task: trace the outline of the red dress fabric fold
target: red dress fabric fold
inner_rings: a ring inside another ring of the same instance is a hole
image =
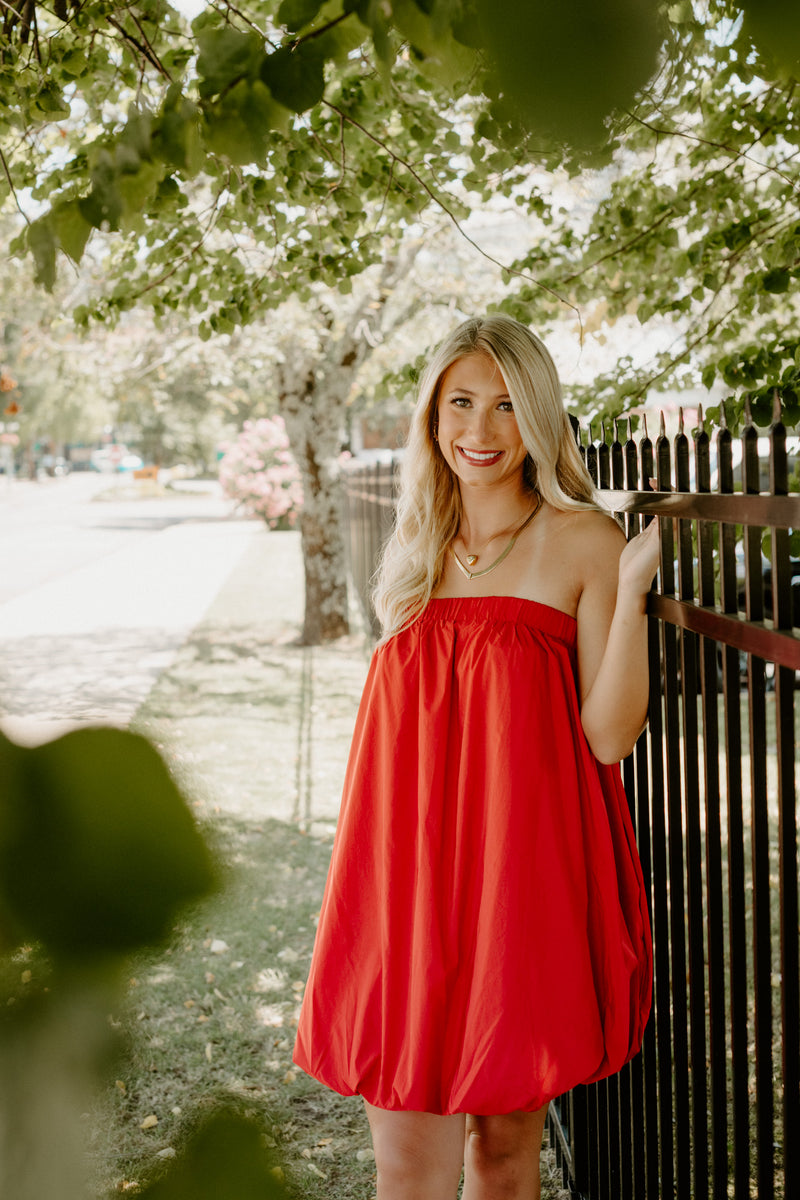
[[[652,956],[648,910],[628,807],[618,769],[598,764],[583,737],[576,684],[576,619],[544,604],[511,597],[433,599],[416,623],[376,649],[356,722],[334,848],[293,1058],[302,1069],[341,1094],[359,1094],[377,1108],[480,1115],[535,1109],[574,1086],[614,1074],[639,1048],[652,1001]]]

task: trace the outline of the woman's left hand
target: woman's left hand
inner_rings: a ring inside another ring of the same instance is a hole
[[[648,527],[628,542],[620,556],[619,567],[619,588],[624,591],[639,594],[645,594],[649,591],[660,562],[659,518],[655,517]]]

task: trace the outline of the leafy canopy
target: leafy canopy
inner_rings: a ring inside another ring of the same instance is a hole
[[[384,236],[392,237],[434,201],[458,219],[466,215],[466,191],[485,201],[519,173],[508,147],[518,145],[523,123],[546,136],[556,158],[555,134],[588,144],[602,136],[602,115],[644,82],[654,67],[659,38],[656,7],[627,0],[588,7],[573,0],[554,11],[549,3],[475,0],[252,0],[238,9],[223,1],[209,6],[188,29],[165,0],[126,3],[62,0],[54,12],[39,3],[4,10],[6,45],[0,60],[0,138],[5,146],[2,189],[28,190],[43,208],[12,248],[33,254],[40,283],[53,287],[59,250],[78,263],[94,229],[127,234],[114,288],[104,302],[78,312],[78,319],[111,317],[144,296],[163,311],[181,304],[213,311],[202,333],[226,331],[319,281],[346,290],[351,277],[382,256]],[[256,280],[221,234],[233,231],[274,251],[272,269]]]

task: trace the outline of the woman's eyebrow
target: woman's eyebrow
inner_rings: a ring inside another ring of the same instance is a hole
[[[451,395],[455,393],[466,396],[475,396],[477,393],[465,387],[454,386],[447,388],[444,394]],[[509,395],[506,391],[502,393],[497,393],[495,397],[497,399],[510,399]]]

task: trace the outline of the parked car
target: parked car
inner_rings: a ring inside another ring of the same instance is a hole
[[[143,461],[138,455],[131,453],[124,444],[115,443],[92,452],[90,460],[92,469],[105,473],[132,471],[140,469],[143,465]]]

